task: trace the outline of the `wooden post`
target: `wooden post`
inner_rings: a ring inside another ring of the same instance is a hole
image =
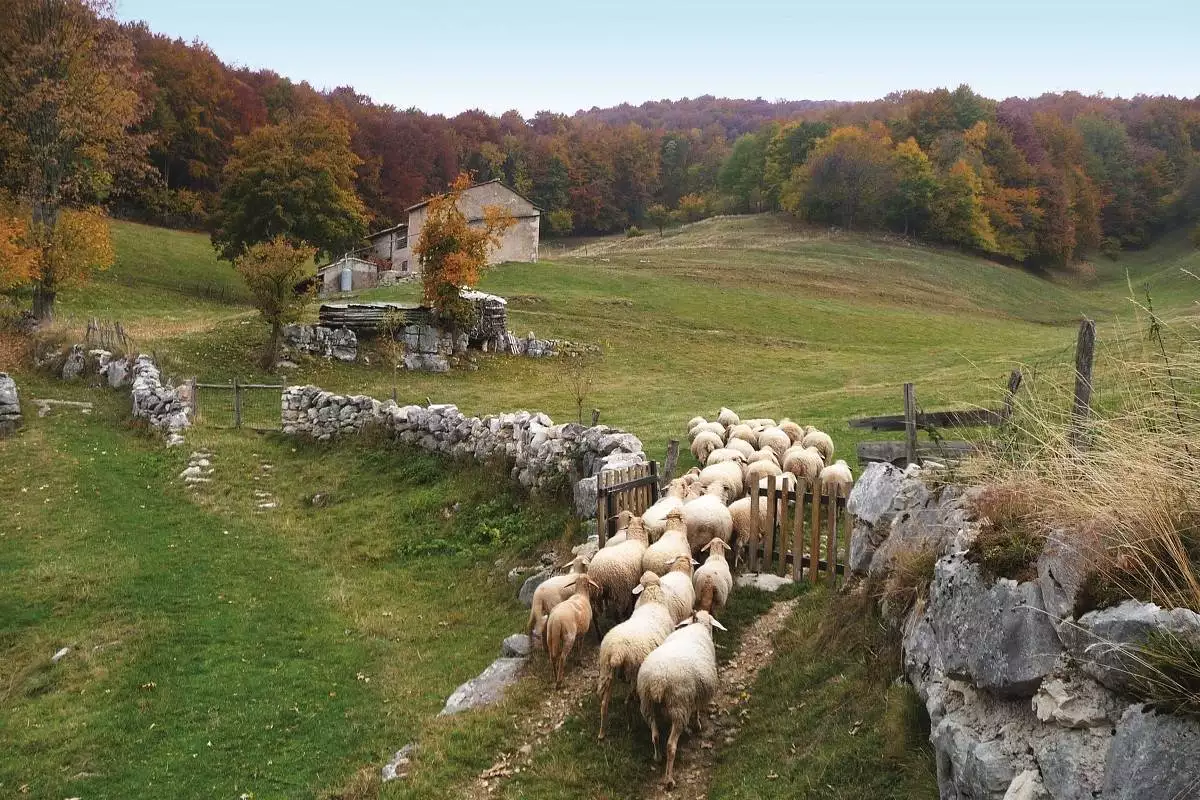
[[[750,527],[748,565],[751,572],[758,572],[758,555],[760,526],[759,487],[756,482],[750,488],[751,505],[750,510]]]
[[[675,439],[671,439],[668,444],[665,466],[665,472],[662,478],[662,486],[664,487],[671,482],[674,478],[677,467],[679,455],[679,440]]]
[[[233,400],[234,424],[236,428],[240,428],[242,424],[241,393],[241,388],[238,379],[235,377],[233,381]]]
[[[804,501],[805,495],[803,486],[799,479],[795,482],[795,505],[793,526],[792,553],[793,558],[792,577],[794,581],[800,581],[802,577],[802,567],[804,536]]]
[[[1023,375],[1020,369],[1013,369],[1008,380],[1006,397],[1000,413],[1001,420],[1001,424],[1006,424],[1011,417],[1015,401],[1015,396],[1021,385],[1023,379]]]
[[[599,547],[604,547],[608,537],[606,507],[607,506],[605,488],[606,483],[605,472],[601,471],[597,476],[597,499],[596,514],[598,541]]]
[[[780,478],[779,505],[779,532],[777,540],[778,544],[778,563],[776,573],[782,577],[787,576],[787,557],[789,536],[788,535],[789,529],[787,524],[789,503],[789,495],[785,478]],[[792,481],[793,487],[796,482]]]
[[[652,461],[650,464],[650,475],[654,477],[655,481],[651,484],[650,491],[650,505],[657,503],[661,497],[662,484],[660,482],[662,479],[659,474],[658,467],[658,462]]]
[[[815,586],[818,578],[820,541],[820,518],[819,514],[821,502],[818,486],[814,479],[811,486],[810,553],[809,578],[811,584]]]
[[[1095,336],[1095,322],[1085,317],[1081,321],[1078,334],[1075,361],[1076,378],[1072,411],[1072,423],[1069,442],[1077,449],[1083,449],[1087,443],[1086,428],[1090,415],[1090,403],[1092,392],[1092,380],[1094,360]]]
[[[905,455],[907,464],[920,463],[917,454],[917,415],[914,383],[904,383],[903,389],[905,424]]]
[[[763,557],[761,571],[765,573],[772,573],[777,507],[776,480],[775,475],[768,475],[766,483],[766,496],[768,511],[763,532]]]
[[[598,425],[600,417],[600,411],[597,407],[592,410],[592,420],[591,424],[593,428]]]
[[[827,510],[828,518],[828,533],[827,548],[828,586],[831,590],[835,588],[837,575],[836,569],[837,557],[838,519],[838,501],[841,491],[839,485],[831,484],[829,493]]]

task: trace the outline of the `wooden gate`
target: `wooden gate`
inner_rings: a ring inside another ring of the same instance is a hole
[[[638,517],[660,498],[660,488],[658,463],[653,461],[647,464],[640,464],[627,468],[603,471],[597,477],[597,529],[600,547],[604,546],[608,538],[615,533],[617,518],[621,511],[627,510]]]
[[[750,571],[788,575],[789,563],[792,579],[799,581],[805,573],[811,583],[816,583],[821,572],[825,572],[830,588],[837,584],[837,576],[845,574],[845,566],[839,555],[840,548],[848,551],[850,527],[846,511],[847,490],[831,485],[824,494],[819,489],[795,482],[785,484],[774,476],[767,476],[765,490],[757,484],[751,487],[750,529],[747,541],[739,543],[739,556]],[[760,507],[764,498],[766,505],[765,518]]]
[[[196,423],[225,428],[249,428],[255,430],[280,430],[282,426],[281,397],[284,386],[280,384],[247,384],[235,379],[227,384],[198,382],[194,384],[194,418]]]

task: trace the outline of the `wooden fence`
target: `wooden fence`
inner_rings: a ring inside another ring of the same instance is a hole
[[[838,550],[849,550],[850,524],[846,511],[847,489],[830,485],[824,494],[819,489],[795,482],[785,484],[774,476],[767,476],[765,490],[758,485],[751,486],[750,529],[745,541],[738,544],[739,557],[749,571],[788,575],[789,565],[791,577],[799,582],[805,575],[814,585],[823,571],[831,588],[836,585],[838,575],[845,574],[845,565]],[[765,518],[760,507],[764,498],[766,503]]]
[[[638,517],[660,498],[659,470],[657,461],[621,469],[600,472],[597,481],[597,529],[600,547],[604,546],[608,538],[616,532],[617,516],[626,509]]]
[[[284,386],[280,384],[264,384],[242,383],[236,378],[228,384],[193,382],[194,419],[198,423],[214,427],[237,428],[250,428],[256,430],[279,430],[282,425],[281,399]]]

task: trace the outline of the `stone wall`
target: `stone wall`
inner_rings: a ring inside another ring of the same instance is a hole
[[[356,334],[350,329],[296,324],[285,325],[282,334],[285,348],[296,353],[334,359],[348,362],[356,360],[358,347]]]
[[[903,471],[886,464],[872,464],[864,472],[848,500],[854,523],[849,555],[852,569],[860,576],[886,577],[898,555],[925,547],[939,555],[927,598],[903,616],[904,671],[929,711],[941,799],[979,800],[1133,798],[1157,800],[1200,796],[1200,720],[1155,712],[1130,692],[1145,668],[1134,654],[1154,631],[1167,631],[1200,647],[1200,616],[1186,609],[1167,610],[1131,600],[1112,608],[1072,616],[1084,569],[1066,531],[1053,533],[1037,564],[1037,579],[1022,581],[990,578],[966,553],[979,528],[969,512],[969,493],[956,486],[943,486],[916,466]]]
[[[183,444],[182,431],[190,426],[192,402],[189,387],[173,387],[162,383],[160,371],[150,356],[142,354],[134,359],[131,369],[132,378],[131,395],[133,417],[145,420],[153,427],[163,432],[167,437],[168,447]]]
[[[595,475],[605,469],[619,468],[647,461],[640,440],[632,434],[602,425],[587,427],[576,423],[556,424],[544,413],[523,411],[481,417],[465,416],[454,405],[400,406],[391,401],[382,402],[366,396],[348,396],[326,392],[314,386],[295,386],[286,388],[282,397],[282,421],[284,434],[307,436],[324,441],[358,433],[370,426],[392,434],[401,441],[428,451],[485,462],[503,461],[510,466],[513,479],[532,490],[565,486],[564,481],[577,481],[576,494],[591,492],[591,513],[595,508]]]
[[[22,415],[16,383],[7,373],[0,372],[0,437],[11,435],[22,423]]]

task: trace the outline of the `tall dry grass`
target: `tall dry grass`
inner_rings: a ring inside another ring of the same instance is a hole
[[[1186,607],[1200,612],[1200,326],[1195,316],[1161,320],[1147,300],[1133,300],[1133,320],[1100,328],[1093,384],[1093,413],[1082,430],[1084,446],[1073,444],[1070,410],[1075,378],[1071,358],[1027,370],[1027,380],[1015,405],[1013,420],[997,445],[967,465],[968,476],[980,482],[1024,486],[1038,498],[1039,523],[1073,531],[1078,548],[1086,554],[1094,579],[1117,588],[1121,594],[1170,607]]]

